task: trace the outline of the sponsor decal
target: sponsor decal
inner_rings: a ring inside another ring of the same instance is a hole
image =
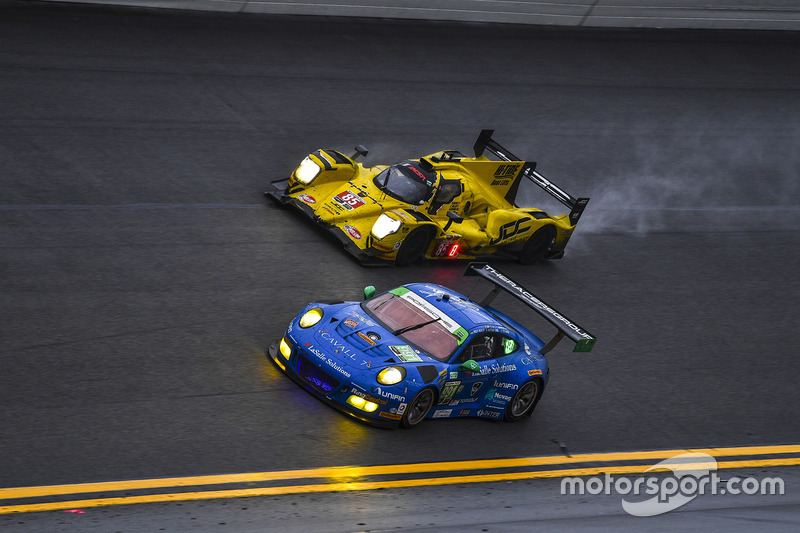
[[[467,416],[469,415],[471,410],[469,409],[461,409],[458,414],[458,416]]]
[[[498,392],[495,392],[493,396],[494,401],[495,400],[506,401],[506,402],[511,401],[512,397],[507,395],[504,395]]]
[[[533,227],[531,226],[520,227],[522,223],[532,220],[531,217],[522,217],[522,218],[503,224],[499,229],[499,236],[495,239],[490,240],[489,245],[495,245],[500,242],[525,233]]]
[[[382,405],[386,405],[388,402],[384,399],[377,398],[366,393],[361,390],[356,389],[356,388],[351,388],[351,394],[358,396],[368,401]],[[354,387],[357,385],[353,384]]]
[[[344,229],[349,236],[356,240],[361,240],[362,236],[362,235],[359,230],[349,224],[344,226]]]
[[[351,211],[361,206],[365,205],[365,202],[355,193],[349,190],[347,190],[333,197],[332,199],[338,203],[347,210]]]
[[[432,417],[433,418],[446,418],[451,416],[452,414],[452,409],[442,409],[435,411]]]
[[[503,282],[511,289],[515,292],[519,294],[522,298],[533,306],[545,312],[561,322],[568,328],[572,330],[583,339],[592,340],[594,338],[577,325],[571,322],[557,311],[540,300],[523,288],[490,266],[486,264],[483,268]]]
[[[331,335],[329,331],[325,330],[319,330],[320,337],[324,339],[331,344],[334,349],[334,353],[341,353],[351,358],[351,359],[355,359],[356,354],[354,350],[348,347],[343,343],[337,340]]]
[[[372,346],[376,346],[376,342],[362,332],[359,332],[356,334],[366,342]]]
[[[327,359],[327,364],[336,370],[347,378],[351,378],[351,374],[334,361],[330,359]]]
[[[494,388],[510,390],[516,390],[520,387],[516,384],[512,383],[499,382],[495,380],[492,385]]]
[[[481,409],[477,411],[477,416],[479,416],[494,419],[499,419],[500,415],[500,412],[485,410],[487,409]]]
[[[471,373],[474,375],[488,375],[502,373],[506,372],[515,371],[517,368],[515,364],[501,364],[493,363],[493,364],[479,367],[481,368],[480,373]]]
[[[439,404],[445,404],[449,402],[457,392],[461,386],[461,381],[451,381],[447,382],[442,386],[440,400]]]
[[[528,374],[529,376],[542,375],[542,370],[538,369],[531,369],[533,370],[528,370]]]
[[[478,398],[463,398],[461,399],[454,399],[449,402],[450,407],[451,406],[455,406],[461,404],[465,404],[474,403],[478,402]]]
[[[521,166],[517,164],[500,164],[494,174],[494,178],[513,178],[518,172]]]
[[[390,350],[403,362],[421,362],[422,360],[420,356],[415,353],[414,349],[407,345],[399,345],[395,346],[389,346]]]
[[[483,382],[476,382],[478,383],[474,383],[471,390],[470,396],[474,396],[482,386],[483,384]]]
[[[400,287],[389,291],[393,294],[402,298],[427,314],[433,319],[438,319],[438,322],[444,326],[448,331],[458,338],[458,344],[461,345],[468,337],[467,331],[456,322],[440,310],[426,301],[423,297],[404,287]]]
[[[334,369],[346,377],[350,379],[351,374],[333,360],[328,358],[324,353],[315,347],[309,342],[304,343],[304,347],[307,352],[312,354],[316,356]]]
[[[310,343],[306,342],[304,346],[308,352],[315,355],[322,360],[325,361],[327,358],[326,354],[325,354]]]
[[[403,415],[408,404],[404,403],[401,403],[396,410],[397,414]]]
[[[458,372],[454,371],[450,372],[449,373],[449,379],[453,380],[458,378]]]
[[[432,187],[435,181],[435,178],[431,179],[427,177],[414,166],[410,164],[401,165],[412,172],[425,183],[428,187]]]
[[[372,387],[372,393],[379,396],[383,398],[389,399],[401,402],[405,402],[407,400],[404,396],[388,391],[382,390],[381,387]]]
[[[307,204],[312,204],[310,205],[316,204],[316,200],[313,196],[306,194],[300,194],[297,198]]]
[[[366,326],[375,326],[375,323],[368,318],[362,315],[357,312],[351,312],[351,315],[355,318],[356,318],[362,323]]]
[[[378,413],[380,417],[395,420],[399,420],[403,417],[401,415],[383,411],[382,411]]]
[[[350,328],[355,328],[358,326],[359,322],[350,318],[346,318],[343,322],[344,325]]]

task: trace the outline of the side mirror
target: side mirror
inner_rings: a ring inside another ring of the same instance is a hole
[[[447,212],[448,221],[442,230],[446,232],[453,223],[459,224],[463,222],[463,217],[452,211]]]
[[[358,158],[359,156],[366,157],[368,153],[368,151],[363,145],[359,144],[355,146],[355,153],[350,158],[354,160]]]
[[[372,298],[374,295],[376,291],[375,287],[370,285],[370,286],[365,287],[363,291],[364,296],[364,300],[368,300]]]
[[[467,371],[476,373],[481,371],[480,366],[475,360],[470,359],[459,366],[459,371],[462,372],[467,372]]]

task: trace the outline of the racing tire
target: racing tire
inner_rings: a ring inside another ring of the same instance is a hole
[[[553,226],[549,225],[541,228],[528,238],[518,256],[519,263],[526,265],[533,264],[543,259],[549,251],[554,243],[556,231]]]
[[[397,253],[395,260],[395,264],[399,266],[406,266],[418,260],[427,250],[433,238],[432,232],[427,227],[421,227],[414,230],[405,237]]]
[[[535,407],[542,393],[542,382],[537,377],[524,383],[516,392],[507,406],[504,416],[504,420],[511,422],[530,415]]]
[[[401,425],[406,428],[411,428],[422,422],[435,404],[436,396],[432,388],[426,388],[417,393],[409,403],[401,419]]]

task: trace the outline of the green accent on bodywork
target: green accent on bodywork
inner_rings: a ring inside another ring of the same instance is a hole
[[[401,296],[411,291],[408,288],[404,287],[398,287],[396,288],[389,291],[389,292],[397,296]]]
[[[469,336],[468,332],[462,327],[460,327],[454,331],[453,334],[458,337],[458,343],[459,347]]]
[[[506,355],[511,353],[515,350],[516,346],[516,342],[512,339],[508,338],[504,338],[504,354],[507,354]]]
[[[591,339],[582,339],[577,342],[573,351],[574,352],[590,352],[592,349],[597,339],[592,337]]]
[[[371,299],[374,295],[376,291],[375,287],[371,285],[370,286],[366,286],[363,291],[364,295],[364,299],[367,300]]]
[[[477,373],[481,371],[480,365],[474,360],[470,359],[459,366],[459,371],[467,371]]]

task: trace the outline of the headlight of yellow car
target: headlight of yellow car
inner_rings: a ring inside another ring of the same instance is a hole
[[[299,320],[299,324],[301,328],[307,328],[315,325],[322,319],[323,315],[323,311],[318,308],[313,308],[305,313]]]
[[[379,372],[377,376],[377,380],[380,384],[387,385],[394,385],[402,381],[406,375],[405,369],[401,367],[388,367]]]
[[[373,225],[371,232],[374,237],[378,239],[382,239],[385,237],[398,231],[402,225],[402,221],[393,219],[384,213],[380,215]]]
[[[309,185],[317,176],[321,172],[321,167],[316,163],[309,158],[311,157],[306,157],[301,163],[295,171],[295,176],[297,180],[304,185]]]

